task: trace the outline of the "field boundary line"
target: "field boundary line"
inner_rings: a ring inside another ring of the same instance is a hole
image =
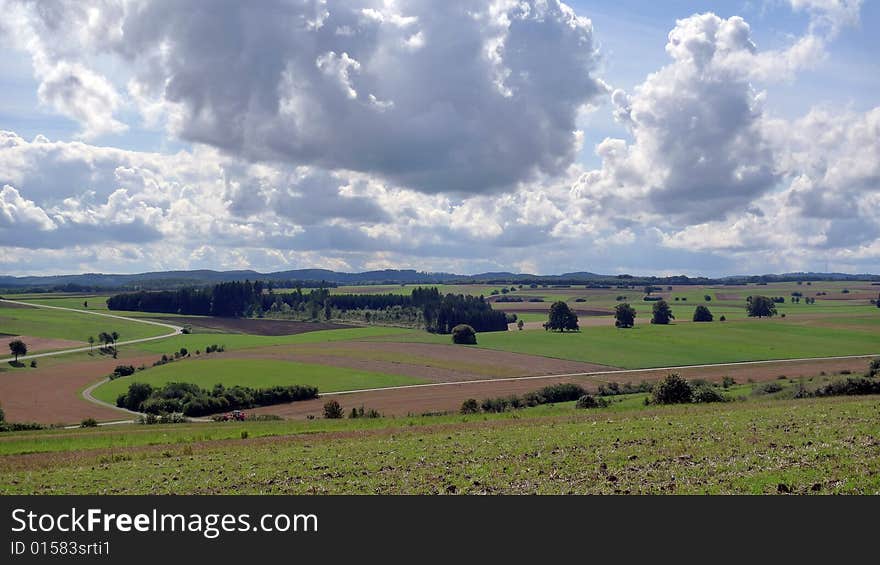
[[[133,318],[117,315],[65,307],[45,305],[6,299],[0,299],[0,302],[40,308],[60,310],[86,314],[163,327],[174,330],[170,333],[161,335],[118,342],[115,346],[127,345],[157,340],[175,336],[183,333],[183,327],[158,321]],[[44,357],[74,353],[93,351],[93,346],[86,346],[42,353],[20,356],[19,361]],[[0,359],[0,364],[14,361],[14,357]]]
[[[853,359],[866,359],[880,356],[880,354],[864,354],[858,355],[806,358],[782,359],[689,365],[666,367],[653,367],[634,369],[614,369],[602,371],[574,373],[552,374],[547,375],[516,377],[504,377],[464,381],[451,381],[366,389],[321,393],[320,396],[342,395],[371,392],[401,390],[421,388],[501,382],[536,380],[558,378],[581,377],[594,377],[612,375],[640,373],[654,371],[670,371],[699,368],[709,368],[742,366],[779,363],[789,363],[811,361],[827,361]]]

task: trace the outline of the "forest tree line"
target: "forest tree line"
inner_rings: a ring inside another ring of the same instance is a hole
[[[442,295],[437,288],[416,287],[410,295],[394,294],[331,294],[328,288],[313,289],[307,292],[299,287],[290,292],[278,293],[261,281],[226,282],[207,287],[192,287],[163,291],[123,293],[110,297],[107,302],[109,310],[117,310],[228,317],[282,317],[329,320],[337,313],[364,312],[364,319],[369,322],[386,319],[380,314],[394,311],[396,319],[416,320],[430,332],[447,334],[458,324],[469,324],[478,332],[507,330],[507,315],[503,312],[493,310],[491,304],[483,298],[459,294]]]

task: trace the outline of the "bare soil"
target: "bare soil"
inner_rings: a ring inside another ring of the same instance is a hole
[[[353,369],[411,376],[434,382],[469,381],[497,377],[517,377],[537,375],[589,372],[608,370],[608,366],[522,354],[438,344],[371,342],[346,342],[317,344],[276,346],[235,352],[235,357],[277,359],[351,368]]]
[[[119,358],[99,357],[94,360],[81,361],[34,368],[27,367],[0,372],[0,400],[8,421],[25,422],[37,422],[45,424],[76,423],[91,416],[97,420],[116,420],[127,417],[124,413],[86,401],[81,395],[81,390],[110,373],[119,364],[148,365],[156,360],[156,356],[133,355],[129,356],[120,353]]]
[[[203,328],[220,332],[241,333],[254,335],[273,336],[293,335],[317,331],[356,327],[349,325],[315,322],[308,322],[285,320],[238,318],[173,316],[155,320],[180,325],[187,325],[197,328]]]
[[[29,354],[44,351],[64,349],[87,346],[86,342],[71,340],[18,335],[10,337],[9,340],[20,339],[26,344]]]

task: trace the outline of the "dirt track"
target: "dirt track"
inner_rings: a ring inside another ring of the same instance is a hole
[[[288,418],[301,418],[311,415],[321,417],[323,404],[331,397],[337,400],[346,411],[359,406],[375,409],[386,415],[403,415],[430,412],[457,411],[464,400],[526,393],[554,383],[575,382],[591,390],[606,382],[634,382],[658,380],[668,374],[670,370],[644,370],[623,373],[617,378],[612,374],[578,377],[554,377],[543,379],[526,379],[490,382],[463,382],[450,385],[377,391],[367,391],[349,394],[325,395],[317,400],[265,407],[253,410],[258,413],[274,414]],[[822,372],[833,374],[847,369],[855,373],[863,373],[867,365],[867,359],[844,359],[769,363],[753,365],[734,365],[718,367],[681,369],[676,371],[688,378],[702,378],[713,381],[720,381],[723,376],[733,377],[737,382],[746,382],[751,379],[757,382],[774,380],[783,375],[792,378],[817,376]]]

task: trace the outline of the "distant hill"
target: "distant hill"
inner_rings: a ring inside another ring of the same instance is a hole
[[[605,275],[584,271],[552,275],[541,275],[506,272],[490,272],[467,275],[391,269],[351,273],[320,269],[300,269],[265,273],[249,270],[216,271],[209,270],[168,271],[131,274],[108,274],[94,273],[46,276],[0,276],[0,289],[10,292],[60,290],[74,291],[154,289],[213,284],[226,281],[249,280],[296,282],[306,286],[328,283],[334,285],[397,284],[454,284],[458,283],[570,285],[579,284],[604,286],[655,284],[742,284],[750,282],[810,281],[825,280],[863,280],[880,281],[880,276],[867,274],[823,273],[793,273],[758,275],[739,275],[713,279],[701,277],[696,278],[684,276],[663,277],[628,275]]]

